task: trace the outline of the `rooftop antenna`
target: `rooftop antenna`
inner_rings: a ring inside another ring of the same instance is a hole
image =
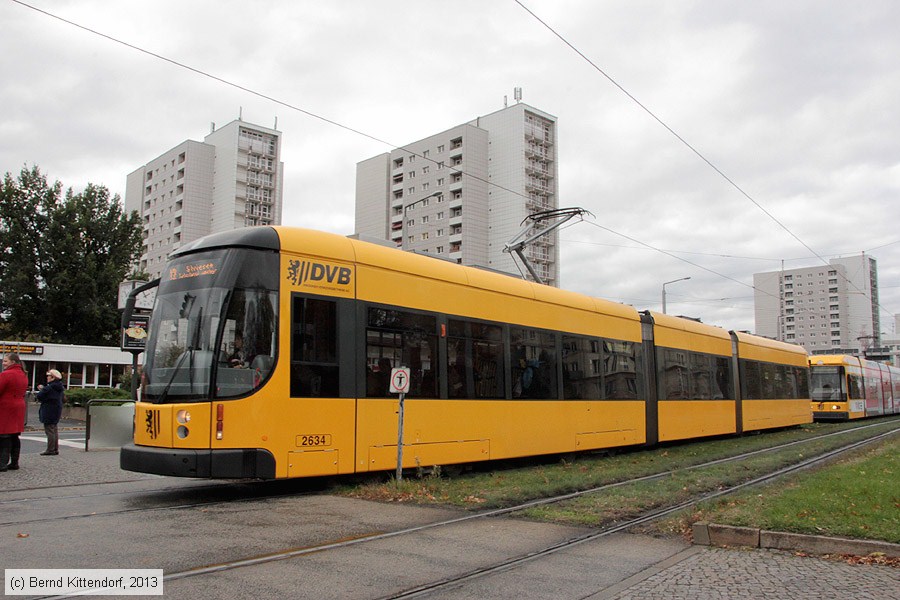
[[[514,90],[514,98],[516,102],[517,103],[521,101],[522,99],[522,88],[520,87],[515,87]]]
[[[242,107],[243,106],[239,107],[239,113],[238,120],[241,121],[242,121]]]
[[[504,108],[507,108],[508,104],[508,99],[507,95],[505,95],[503,96]]]
[[[274,124],[273,129],[277,130],[277,123],[278,121],[277,114],[274,119]]]
[[[583,221],[585,215],[594,216],[588,210],[578,207],[562,208],[536,212],[529,215],[522,221],[523,228],[503,249],[503,253],[515,253],[536,282],[543,284],[544,282],[529,261],[524,252],[525,247],[542,237],[557,229],[570,220],[576,217]],[[548,220],[552,222],[545,225]]]

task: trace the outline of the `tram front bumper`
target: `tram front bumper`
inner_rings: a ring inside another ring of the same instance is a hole
[[[200,478],[241,479],[248,478],[275,479],[275,458],[269,451],[264,449],[241,449],[201,450],[162,448],[140,446],[130,443],[120,449],[120,467],[124,470],[170,476]]]

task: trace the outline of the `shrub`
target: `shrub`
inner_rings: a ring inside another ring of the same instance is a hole
[[[65,405],[72,406],[86,406],[89,400],[95,400],[120,399],[124,401],[128,401],[132,398],[130,392],[126,390],[111,388],[72,388],[65,391]]]

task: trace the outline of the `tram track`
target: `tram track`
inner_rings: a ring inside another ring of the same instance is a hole
[[[619,487],[670,476],[677,472],[705,468],[728,462],[737,461],[762,453],[779,451],[801,444],[882,425],[874,424],[787,443],[646,476],[608,484],[585,490],[530,501],[507,507],[469,514],[388,532],[365,535],[255,556],[251,556],[210,565],[191,568],[166,574],[163,580],[171,581],[207,575],[325,552],[339,550],[359,545],[461,524],[469,521],[506,516],[543,505],[562,502],[582,496],[599,493]],[[460,574],[407,589],[392,595],[382,596],[383,600],[418,597],[456,586],[475,579],[515,568],[520,565],[561,551],[651,522],[698,504],[816,466],[868,445],[884,440],[900,431],[900,427],[894,427],[889,430],[836,448],[736,484],[709,492],[697,494],[686,500],[655,508],[638,515],[543,548]]]

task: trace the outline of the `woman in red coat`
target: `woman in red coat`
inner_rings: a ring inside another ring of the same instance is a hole
[[[26,411],[25,396],[28,386],[27,377],[23,369],[18,354],[11,353],[4,356],[2,363],[3,370],[0,374],[0,471],[15,470],[19,468],[20,443],[19,434],[23,431]]]

